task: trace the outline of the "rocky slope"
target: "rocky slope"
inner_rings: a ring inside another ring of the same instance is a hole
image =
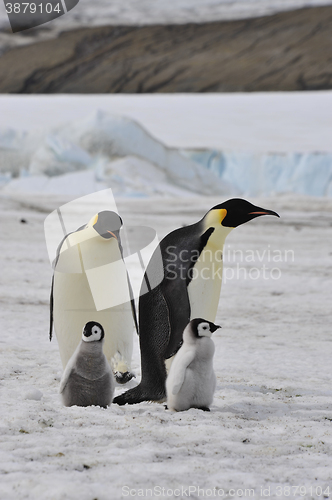
[[[193,92],[299,90],[332,89],[332,6],[303,9],[265,17],[235,21],[197,24],[145,26],[141,27],[111,26],[79,29],[62,33],[58,38],[9,50],[0,57],[0,93],[88,93]]]

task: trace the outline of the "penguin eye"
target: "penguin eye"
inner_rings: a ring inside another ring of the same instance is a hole
[[[94,334],[98,334],[99,332],[99,328],[95,327],[94,329],[93,327],[92,333]]]
[[[198,335],[204,335],[204,336],[206,335],[202,333],[204,332],[209,332],[210,330],[209,324],[205,323],[200,323],[198,326]]]

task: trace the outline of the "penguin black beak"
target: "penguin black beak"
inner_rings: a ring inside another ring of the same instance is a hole
[[[261,210],[257,211],[249,212],[249,215],[258,215],[256,216],[265,215],[270,215],[277,216],[279,219],[280,217],[276,212],[269,210]]]
[[[215,325],[211,326],[210,324],[210,329],[213,334],[217,329],[223,328],[219,325]]]
[[[99,231],[97,231],[101,237],[102,236],[105,239],[109,240],[113,238],[117,241],[119,240],[119,237],[113,232],[109,230],[105,229],[101,231],[100,232],[100,228]],[[93,228],[97,230],[95,227]]]

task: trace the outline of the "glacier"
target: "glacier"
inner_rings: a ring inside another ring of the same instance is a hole
[[[149,133],[142,125],[132,119],[100,111],[96,111],[82,120],[77,120],[43,131],[32,130],[27,132],[10,129],[0,130],[0,191],[9,195],[20,193],[66,194],[80,196],[111,187],[115,195],[132,197],[214,195],[267,196],[275,194],[292,193],[320,197],[332,197],[332,153],[316,151],[310,152],[284,152],[222,151],[215,149],[180,149],[168,147]]]
[[[297,153],[264,153],[236,151],[224,152],[213,150],[183,150],[182,153],[194,161],[202,165],[208,170],[215,173],[218,177],[231,186],[235,191],[244,196],[265,196],[284,193],[294,193],[319,197],[332,196],[332,154],[327,152]]]

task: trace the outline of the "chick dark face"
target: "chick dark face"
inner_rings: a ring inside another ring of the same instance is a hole
[[[211,337],[212,333],[216,331],[217,329],[221,328],[220,326],[208,321],[201,318],[196,318],[190,321],[190,323],[192,331],[195,337],[199,338],[204,336],[209,337]]]
[[[84,326],[82,334],[82,339],[86,342],[102,341],[104,337],[104,330],[101,324],[97,322],[91,321]]]
[[[221,222],[221,226],[227,227],[234,228],[251,220],[257,217],[264,215],[273,215],[279,217],[279,216],[276,212],[269,210],[256,206],[245,200],[237,198],[234,198],[212,208],[212,210],[222,210],[226,212]]]

